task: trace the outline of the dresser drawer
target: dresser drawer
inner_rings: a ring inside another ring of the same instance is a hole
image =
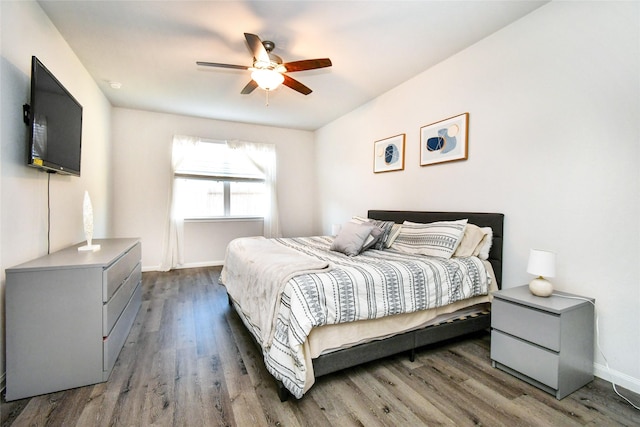
[[[142,285],[138,284],[135,289],[132,296],[108,337],[103,338],[103,380],[107,380],[110,373],[126,340],[132,326],[141,303],[142,289]]]
[[[141,244],[139,242],[129,250],[114,263],[104,270],[103,275],[103,302],[109,301],[115,292],[130,274],[134,268],[141,260]]]
[[[491,327],[547,348],[557,352],[560,351],[560,316],[550,313],[494,298],[492,304]]]
[[[558,389],[559,371],[559,355],[550,351],[536,346],[511,336],[507,335],[495,330],[491,331],[491,359],[504,365],[554,389]]]
[[[126,306],[138,284],[141,280],[141,264],[138,264],[131,273],[129,277],[125,281],[122,286],[120,286],[109,301],[103,305],[103,337],[107,337]]]

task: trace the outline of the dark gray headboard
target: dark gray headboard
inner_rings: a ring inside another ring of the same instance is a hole
[[[488,260],[492,265],[500,290],[502,283],[503,236],[504,214],[498,213],[443,212],[409,211],[375,210],[368,210],[368,217],[374,219],[389,221],[400,223],[407,221],[422,223],[428,223],[438,221],[449,221],[463,219],[468,219],[469,223],[475,224],[480,227],[491,227],[493,231],[493,240]]]

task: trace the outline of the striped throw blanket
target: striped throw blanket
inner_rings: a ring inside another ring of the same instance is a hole
[[[313,327],[324,325],[370,319],[440,307],[454,302],[488,293],[489,277],[483,262],[475,257],[452,258],[448,259],[407,254],[391,250],[369,250],[355,257],[351,257],[329,250],[332,240],[328,235],[313,237],[268,239],[275,244],[293,250],[309,258],[329,263],[332,267],[316,272],[305,272],[289,277],[286,283],[267,283],[262,285],[278,288],[279,301],[269,301],[272,307],[277,307],[269,331],[253,329],[254,335],[262,336],[264,359],[268,370],[277,379],[296,397],[300,398],[314,382],[307,373],[312,367],[306,364],[302,346]],[[226,261],[221,280],[231,295],[240,295],[251,291],[252,285],[229,279],[237,275],[229,271]],[[264,317],[241,306],[242,311],[250,325],[257,325],[255,320]],[[273,338],[265,341],[266,336]]]

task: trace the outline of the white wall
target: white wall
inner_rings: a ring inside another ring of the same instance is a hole
[[[315,172],[313,165],[315,160],[314,137],[312,132],[166,114],[119,108],[114,108],[113,113],[112,128],[114,149],[113,154],[114,197],[113,202],[114,236],[142,237],[143,252],[143,270],[158,269],[162,255],[162,247],[168,204],[168,190],[171,184],[171,147],[174,134],[189,135],[212,139],[227,140],[236,139],[253,142],[276,144],[278,193],[281,227],[284,236],[299,236],[315,234]],[[217,264],[223,260],[225,248],[231,236],[263,234],[255,232],[255,223],[230,222],[214,223],[189,223],[185,224],[185,266]]]
[[[1,372],[5,372],[4,351],[4,304],[5,269],[15,265],[46,254],[48,213],[47,203],[48,183],[50,177],[51,226],[50,246],[53,251],[83,240],[82,206],[84,191],[89,190],[92,199],[95,218],[94,238],[107,237],[109,230],[110,187],[109,180],[110,105],[88,73],[37,3],[29,1],[13,2],[0,1],[1,43],[0,86],[1,99],[0,118],[0,269],[1,273],[0,292],[0,362]],[[26,167],[28,131],[22,120],[22,105],[30,101],[30,68],[32,55],[36,55],[83,106],[82,167],[80,178],[55,174],[51,175]]]
[[[525,272],[529,248],[549,249],[558,252],[558,272],[553,281],[558,289],[596,298],[601,333],[600,341],[617,383],[640,393],[640,85],[640,2],[553,2],[316,132],[319,206],[323,231],[328,233],[332,223],[345,222],[352,214],[365,214],[367,209],[397,209],[501,212],[505,213],[504,288],[526,284],[532,277]],[[470,112],[469,160],[424,167],[419,166],[419,127],[465,112]],[[406,132],[406,170],[373,175],[373,141]],[[596,374],[610,381],[603,358],[596,354]]]

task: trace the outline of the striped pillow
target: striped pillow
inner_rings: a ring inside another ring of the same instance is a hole
[[[469,220],[466,219],[455,221],[445,221],[426,224],[413,223],[406,221],[403,224],[399,234],[390,248],[401,252],[446,258],[451,258],[463,236],[466,225]]]
[[[373,224],[376,228],[380,230],[380,233],[375,233],[375,228],[365,242],[363,250],[367,250],[372,248],[380,250],[390,247],[389,238],[393,226],[396,225],[393,221],[386,221],[378,220],[357,216],[353,216],[350,221],[360,224],[366,223],[369,224]]]

